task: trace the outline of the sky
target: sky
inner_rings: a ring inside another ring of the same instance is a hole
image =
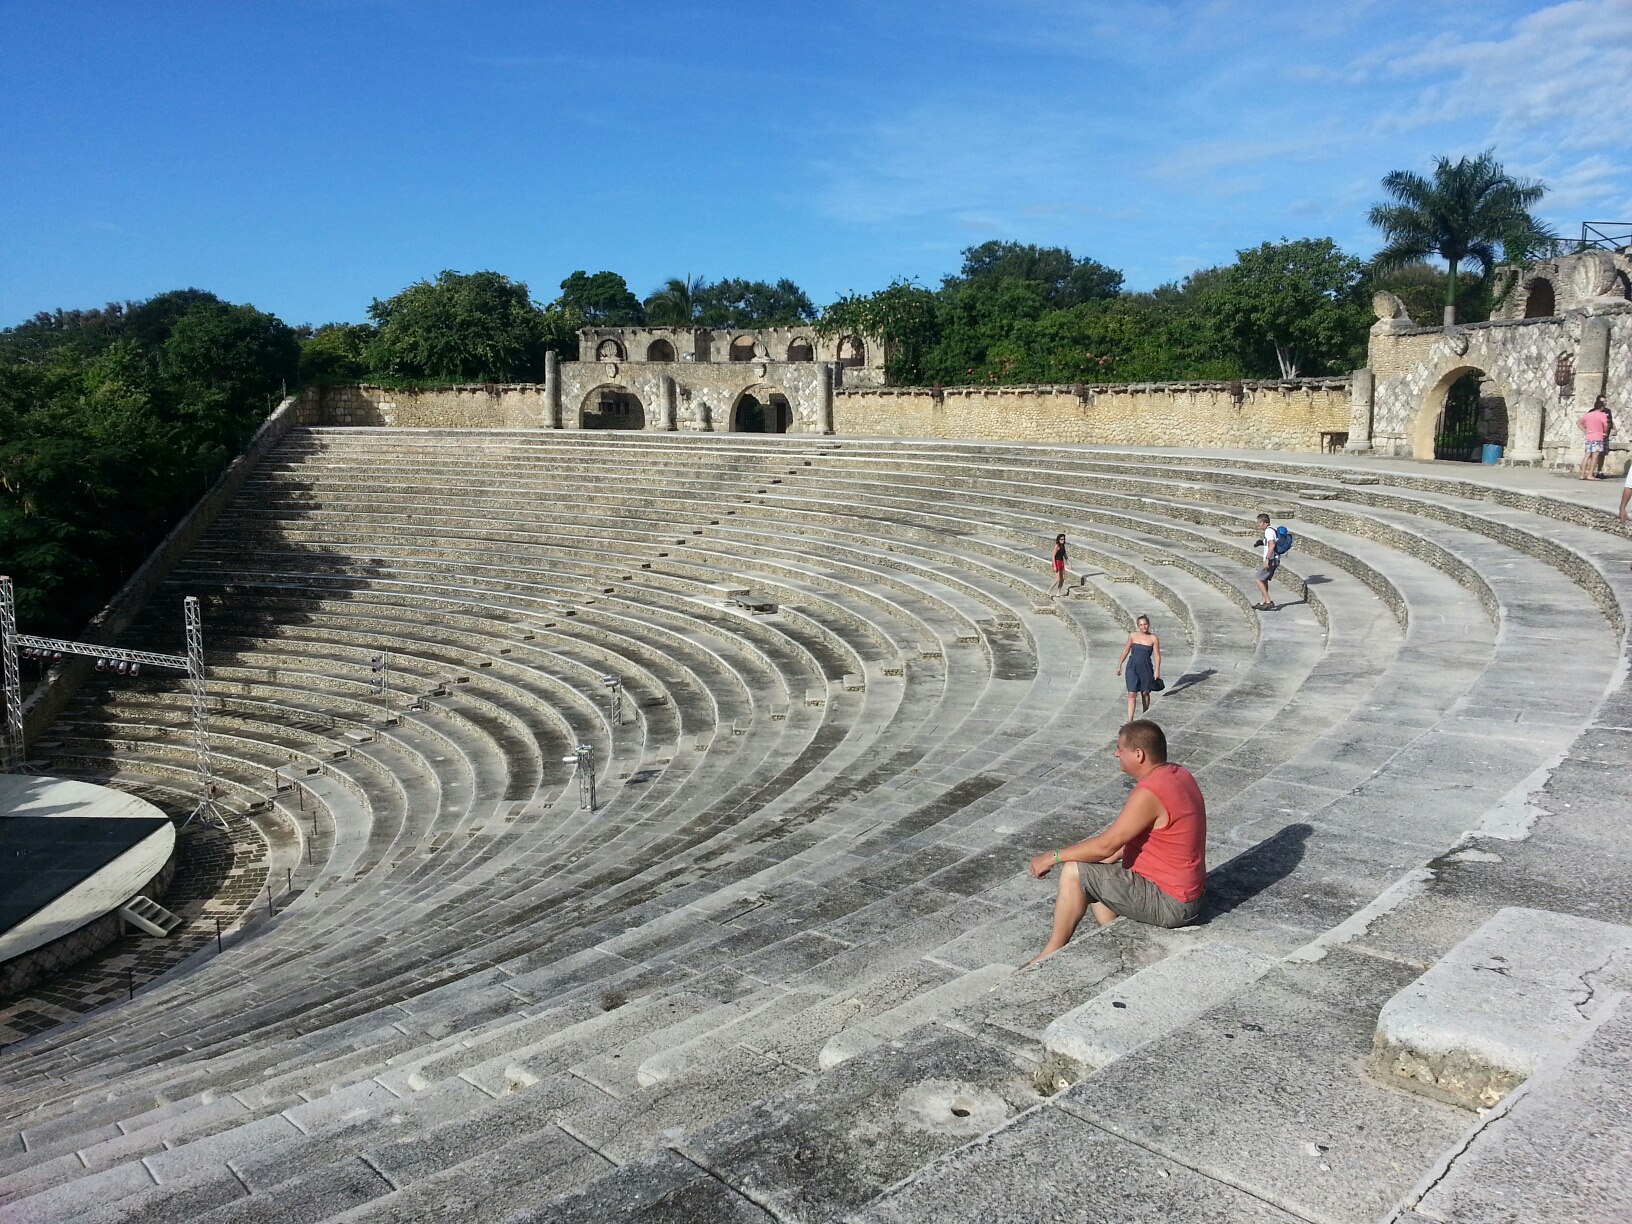
[[[969,246],[994,238],[1064,247],[1122,270],[1131,289],[1153,288],[1264,241],[1322,236],[1363,257],[1379,244],[1364,218],[1386,173],[1493,148],[1509,170],[1550,186],[1540,214],[1568,237],[1586,220],[1632,220],[1632,0],[1520,3],[1507,0],[1175,2],[1055,0],[713,0],[656,4],[401,0],[0,1],[0,327],[49,309],[90,307],[193,285],[299,323],[364,320],[369,304],[444,269],[501,271],[547,302],[574,269],[617,271],[643,296],[672,276],[793,278],[818,305],[906,277],[934,288]]]

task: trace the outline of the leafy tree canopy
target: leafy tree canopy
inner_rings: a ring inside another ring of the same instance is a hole
[[[954,291],[967,286],[990,285],[1007,281],[1025,281],[1037,283],[1048,306],[1062,308],[1088,301],[1114,298],[1123,284],[1122,273],[1089,258],[1076,258],[1068,249],[994,240],[965,249],[960,274],[943,279],[943,291]]]
[[[824,309],[815,327],[824,335],[856,333],[880,338],[886,345],[886,374],[895,382],[912,383],[922,380],[926,354],[938,335],[938,306],[935,294],[911,281],[895,280],[885,289],[866,295],[848,295]]]
[[[389,377],[457,381],[534,381],[542,377],[546,332],[544,313],[531,301],[527,286],[490,271],[467,274],[443,270],[434,281],[420,281],[387,300],[376,299],[368,309],[379,330],[368,352],[372,372]]]
[[[1277,366],[1281,377],[1340,372],[1353,366],[1357,338],[1363,338],[1368,317],[1360,297],[1362,263],[1338,249],[1329,238],[1265,243],[1239,252],[1236,263],[1218,270],[1203,295],[1204,306],[1233,356],[1249,370],[1268,372]]]
[[[583,325],[615,327],[642,325],[647,320],[641,301],[631,292],[623,276],[604,270],[591,275],[578,269],[562,281],[556,305],[565,311],[574,313],[583,320]]]
[[[0,571],[14,575],[24,630],[72,634],[98,609],[245,442],[286,380],[296,376],[296,333],[271,315],[194,290],[183,290],[138,303],[114,304],[99,310],[51,312],[0,333]]]
[[[370,376],[369,355],[378,334],[376,328],[369,324],[329,323],[315,329],[302,341],[299,366],[300,380],[304,383],[318,382],[341,383],[365,380]]]
[[[808,296],[791,280],[783,277],[773,284],[736,278],[726,278],[700,287],[697,297],[699,322],[704,326],[732,328],[785,327],[814,321],[818,314]]]

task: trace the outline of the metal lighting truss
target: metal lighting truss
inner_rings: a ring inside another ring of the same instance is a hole
[[[563,762],[575,765],[575,775],[579,784],[580,808],[594,812],[597,807],[596,785],[593,758],[593,746],[587,743],[576,744],[573,755],[564,757]]]
[[[10,578],[0,575],[0,669],[4,672],[5,742],[0,761],[7,772],[21,770],[25,757],[18,649],[38,651],[53,656],[71,655],[92,658],[108,663],[164,668],[186,673],[191,701],[191,728],[202,797],[183,825],[197,818],[224,830],[228,823],[215,801],[216,785],[207,730],[207,701],[201,617],[198,598],[189,596],[184,601],[186,655],[173,655],[16,633],[14,588]]]

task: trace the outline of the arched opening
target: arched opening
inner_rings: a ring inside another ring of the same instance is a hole
[[[676,353],[673,345],[667,339],[658,339],[651,342],[647,348],[646,357],[647,362],[673,362],[676,358]]]
[[[730,423],[730,432],[773,433],[786,433],[792,428],[793,416],[790,402],[784,393],[773,388],[755,387],[743,392],[733,407]]]
[[[1474,366],[1463,365],[1446,371],[1426,393],[1414,430],[1412,455],[1417,458],[1469,462],[1479,462],[1483,446],[1491,444],[1508,447],[1510,438],[1509,407],[1506,397],[1484,371]]]
[[[1552,317],[1556,312],[1555,290],[1551,281],[1545,278],[1538,277],[1528,283],[1524,311],[1524,318],[1539,318]]]
[[[754,360],[755,354],[754,338],[746,336],[738,336],[731,341],[728,352],[730,362],[746,362]]]
[[[841,338],[838,344],[836,364],[842,368],[860,367],[866,364],[866,345],[859,336],[848,335]]]
[[[580,424],[583,429],[636,430],[645,428],[645,414],[641,400],[623,386],[608,384],[593,390],[586,396],[581,408]]]
[[[791,342],[788,349],[786,361],[791,362],[810,362],[814,360],[814,347],[811,341],[802,337]]]
[[[617,340],[609,338],[601,341],[596,350],[596,359],[603,361],[622,361],[625,357],[625,351],[623,347]]]

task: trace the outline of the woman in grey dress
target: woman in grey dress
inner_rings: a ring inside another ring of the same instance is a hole
[[[1118,672],[1124,673],[1127,692],[1127,721],[1134,721],[1136,698],[1142,700],[1142,710],[1148,712],[1151,693],[1160,677],[1161,661],[1159,637],[1152,632],[1149,616],[1142,615],[1137,618],[1135,631],[1129,635],[1116,666]]]

